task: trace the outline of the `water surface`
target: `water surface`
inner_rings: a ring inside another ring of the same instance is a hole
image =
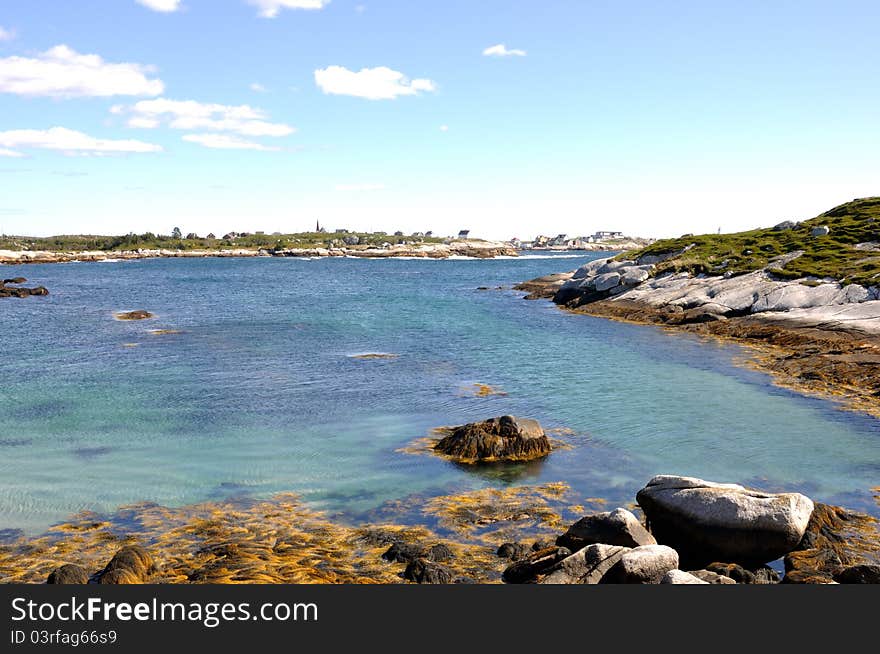
[[[566,480],[578,495],[626,503],[654,473],[671,473],[805,492],[814,498],[877,513],[869,488],[880,480],[880,422],[773,386],[765,375],[731,364],[744,350],[658,329],[563,313],[547,301],[527,302],[508,288],[518,281],[575,267],[599,255],[488,260],[236,259],[164,259],[111,263],[0,267],[51,289],[50,297],[0,301],[0,527],[36,532],[83,509],[106,511],[142,499],[173,506],[234,495],[296,491],[320,508],[355,518],[391,500],[508,484]],[[573,446],[534,464],[467,469],[436,458],[397,451],[437,426],[463,423],[502,414],[536,417],[547,427],[571,430],[564,438]],[[119,322],[113,312],[144,308],[158,315],[151,321]],[[508,395],[475,397],[465,391],[473,383],[491,384]],[[369,352],[394,353],[393,359],[358,360],[351,355]]]

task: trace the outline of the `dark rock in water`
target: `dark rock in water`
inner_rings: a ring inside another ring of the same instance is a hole
[[[834,580],[841,584],[880,584],[880,565],[868,564],[861,564],[844,568],[834,575]]]
[[[133,583],[143,583],[153,574],[157,571],[157,567],[151,555],[141,546],[127,546],[118,551],[103,570],[98,574],[98,583],[114,583],[118,584]]]
[[[145,320],[153,317],[155,315],[145,310],[136,310],[129,312],[121,312],[115,314],[116,319],[126,321]]]
[[[706,570],[721,575],[731,578],[738,584],[775,584],[780,582],[780,576],[776,571],[766,566],[762,566],[752,570],[747,569],[740,565],[733,563],[725,563],[715,562],[706,566]]]
[[[66,564],[57,568],[48,575],[47,584],[64,585],[81,585],[89,583],[89,574],[83,567],[73,564]]]
[[[403,543],[393,543],[386,552],[382,554],[382,558],[388,561],[403,563],[410,563],[418,559],[423,557],[424,553],[423,549],[420,545]]]
[[[550,540],[537,540],[532,544],[531,549],[533,551],[538,551],[546,549],[553,547],[556,543]]]
[[[646,530],[632,513],[621,508],[611,511],[587,516],[570,526],[565,534],[560,536],[555,540],[558,546],[566,547],[573,552],[592,544],[600,544],[615,545],[633,548],[638,546],[656,544],[654,537]]]
[[[788,554],[784,559],[785,571],[782,583],[832,583],[847,568],[866,564],[873,565],[880,559],[880,532],[877,527],[877,520],[870,516],[848,511],[840,507],[817,503],[803,537],[796,550]]]
[[[802,538],[814,508],[813,502],[805,496],[797,493],[773,494],[751,490],[736,484],[721,484],[694,478],[662,475],[654,478],[637,495],[637,500],[645,513],[650,530],[658,542],[674,548],[690,568],[701,568],[712,561],[729,561],[746,565],[759,565],[776,560],[795,549]]]
[[[424,559],[418,559],[409,564],[404,572],[404,578],[410,581],[421,584],[448,584],[453,582],[453,574],[446,566]]]
[[[524,543],[505,543],[500,546],[496,552],[497,556],[514,561],[521,560],[530,554],[534,550]]]
[[[536,581],[538,576],[548,571],[558,563],[571,555],[570,550],[562,547],[552,547],[547,549],[534,552],[527,557],[508,566],[503,573],[502,578],[506,583],[528,583]]]
[[[679,557],[676,551],[664,545],[646,545],[625,551],[618,561],[602,578],[600,584],[659,584],[667,573],[679,568]]]
[[[436,544],[428,548],[426,558],[431,561],[438,562],[443,562],[451,560],[454,558],[454,553],[447,545],[440,543],[442,544]]]
[[[435,562],[442,562],[451,560],[454,556],[452,550],[447,546],[443,544],[436,544],[426,549],[421,545],[396,542],[382,555],[383,559],[393,562],[406,563],[411,563],[422,558]]]
[[[0,544],[11,544],[25,537],[24,531],[20,529],[10,528],[0,529]],[[4,442],[0,439],[0,445],[9,445],[11,441]],[[28,439],[21,444],[26,444],[30,442]]]
[[[17,286],[11,287],[6,284],[14,284],[16,285],[25,283],[27,280],[21,276],[16,278],[6,279],[0,282],[0,298],[7,297],[14,297],[23,298],[31,296],[45,296],[50,293],[45,287],[41,286],[33,288],[26,288]]]
[[[449,456],[462,463],[474,463],[482,461],[513,460],[526,460],[540,458],[549,454],[551,450],[550,442],[537,420],[522,419],[511,416],[503,416],[478,423],[470,423],[453,429],[450,434],[439,441],[434,447],[435,451]]]

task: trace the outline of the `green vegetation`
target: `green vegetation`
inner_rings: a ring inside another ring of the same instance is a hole
[[[445,239],[436,237],[389,235],[381,232],[373,233],[336,233],[314,232],[287,234],[266,234],[238,233],[227,238],[214,238],[200,237],[192,232],[182,239],[180,229],[176,228],[172,235],[157,235],[152,233],[138,234],[131,233],[123,236],[69,235],[45,237],[0,236],[0,250],[24,250],[62,252],[147,250],[158,249],[183,250],[208,250],[230,248],[253,249],[304,249],[338,247],[344,246],[344,238],[357,237],[359,246],[380,246],[386,242],[394,245],[404,243],[442,243]]]
[[[742,274],[766,268],[771,275],[783,279],[796,279],[805,277],[832,278],[845,283],[857,283],[870,286],[880,284],[880,251],[854,247],[863,243],[880,243],[880,196],[848,202],[809,220],[799,223],[788,229],[760,229],[730,234],[687,236],[659,241],[639,251],[625,253],[620,257],[629,259],[647,255],[665,255],[691,248],[657,265],[657,273],[687,271],[696,274],[721,275],[727,273]],[[775,258],[801,250],[802,255],[787,262],[770,262]],[[823,236],[812,236],[812,229],[826,225],[831,232]]]

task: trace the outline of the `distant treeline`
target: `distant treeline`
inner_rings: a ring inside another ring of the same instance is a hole
[[[381,246],[387,242],[393,245],[407,243],[441,243],[446,239],[419,235],[410,235],[377,233],[357,233],[349,232],[339,233],[311,232],[288,234],[234,233],[218,238],[213,235],[201,236],[195,233],[183,234],[176,230],[170,235],[155,234],[149,232],[141,234],[130,233],[122,236],[70,235],[39,237],[0,236],[0,249],[69,252],[96,251],[118,251],[152,249],[192,250],[233,248],[264,249],[306,249],[324,247]]]

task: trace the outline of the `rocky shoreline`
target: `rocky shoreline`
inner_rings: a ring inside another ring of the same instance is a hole
[[[53,263],[118,261],[158,258],[212,258],[290,257],[301,258],[347,257],[364,258],[411,258],[444,259],[452,257],[487,258],[518,256],[518,250],[505,243],[485,241],[454,241],[449,243],[431,244],[397,245],[381,248],[362,246],[351,246],[335,248],[286,249],[249,249],[241,248],[190,250],[152,249],[146,250],[65,252],[20,250],[0,250],[0,264]]]
[[[335,522],[301,504],[295,496],[211,503],[173,509],[150,504],[125,507],[108,517],[85,513],[37,538],[9,538],[0,548],[0,583],[102,584],[227,583],[408,583],[677,584],[880,583],[880,535],[875,518],[816,502],[798,493],[764,493],[735,484],[710,482],[694,478],[663,475],[651,479],[637,494],[634,505],[585,514],[564,484],[476,491],[456,496],[436,497],[416,504],[435,527],[376,520],[356,526]],[[388,509],[392,514],[414,504],[409,497]],[[770,567],[783,558],[784,571]],[[582,516],[566,526],[565,517]]]
[[[550,299],[565,310],[601,317],[667,327],[748,345],[756,353],[750,364],[771,374],[777,384],[807,394],[833,398],[848,407],[880,418],[880,288],[852,284],[844,285],[829,279],[779,279],[771,272],[780,263],[775,261],[766,269],[735,276],[694,275],[687,272],[668,272],[655,276],[657,260],[645,258],[629,259],[600,259],[571,272],[554,274],[519,284],[515,289],[527,292],[526,299]]]

